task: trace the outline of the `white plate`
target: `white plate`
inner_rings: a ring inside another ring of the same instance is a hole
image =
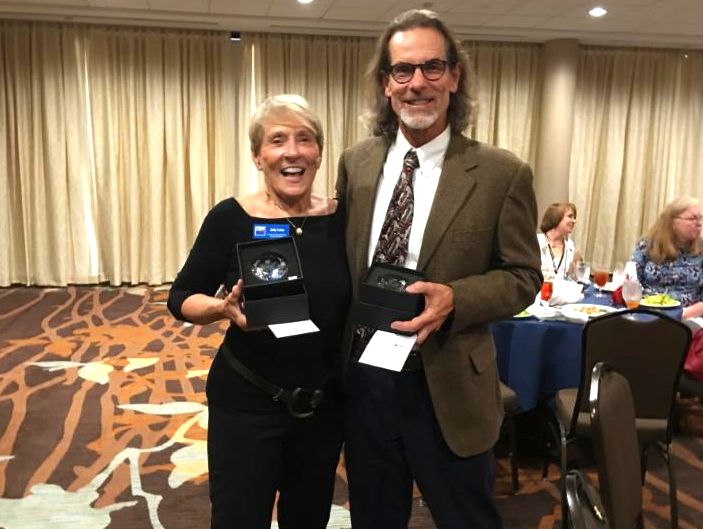
[[[585,318],[589,319],[604,315],[619,310],[610,306],[595,304],[570,304],[561,307],[562,312],[567,318],[571,315],[580,318]]]
[[[640,302],[640,306],[644,307],[653,308],[672,308],[680,306],[680,301],[673,299],[669,302],[665,304],[649,302],[647,300],[648,296],[644,296]]]

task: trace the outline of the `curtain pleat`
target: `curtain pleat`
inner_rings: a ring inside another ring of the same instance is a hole
[[[510,150],[534,166],[536,157],[541,94],[542,46],[534,44],[477,42],[464,42],[464,48],[469,54],[476,78],[476,90],[478,102],[477,118],[471,134],[475,139]]]
[[[0,195],[0,226],[8,251],[0,259],[0,285],[15,283],[58,285],[101,282],[157,284],[172,280],[179,268],[205,215],[214,202],[235,193],[235,147],[241,134],[235,126],[236,93],[244,78],[235,71],[237,50],[224,33],[0,22],[1,33],[3,133],[7,140],[3,156],[6,183]]]

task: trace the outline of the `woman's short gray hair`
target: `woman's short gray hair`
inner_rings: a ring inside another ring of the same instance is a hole
[[[321,155],[324,144],[324,135],[320,119],[311,109],[306,99],[300,95],[290,94],[281,94],[268,98],[259,105],[251,117],[248,131],[249,135],[251,152],[257,156],[260,152],[265,129],[267,123],[294,120],[303,122],[314,134]]]

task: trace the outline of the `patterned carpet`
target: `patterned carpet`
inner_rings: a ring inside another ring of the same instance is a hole
[[[0,527],[7,529],[63,528],[90,529],[115,528],[189,529],[209,527],[206,450],[207,413],[204,391],[207,370],[222,333],[222,325],[195,327],[172,320],[165,307],[166,289],[136,288],[71,287],[63,289],[16,288],[0,289]],[[559,527],[557,468],[552,464],[547,480],[541,480],[539,460],[522,459],[520,473],[521,491],[511,495],[508,460],[499,457],[496,493],[506,528],[547,529]],[[682,529],[703,528],[703,438],[678,436],[675,447]],[[648,528],[668,528],[667,481],[663,466],[654,456],[644,492]],[[344,467],[340,463],[330,528],[350,528]],[[429,512],[417,493],[410,528],[434,529]]]

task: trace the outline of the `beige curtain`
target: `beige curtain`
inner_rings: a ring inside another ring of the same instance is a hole
[[[179,269],[205,213],[216,201],[233,194],[235,160],[233,147],[237,139],[234,109],[237,84],[230,67],[233,47],[222,33],[198,33],[127,29],[93,28],[88,31],[86,67],[89,73],[90,100],[94,146],[95,185],[99,206],[94,215],[99,248],[100,279],[127,283],[147,282],[152,284],[171,280]]]
[[[338,160],[344,148],[367,136],[366,128],[359,118],[363,110],[363,73],[373,52],[374,39],[347,37],[311,36],[268,34],[244,35],[246,71],[250,73],[251,82],[244,96],[245,105],[238,117],[238,129],[246,130],[249,118],[256,106],[267,97],[283,93],[294,93],[304,96],[321,119],[326,138],[322,164],[314,185],[315,192],[333,195]],[[238,173],[247,177],[239,180],[239,195],[251,192],[261,187],[261,176],[257,174],[248,156],[239,157]]]
[[[0,253],[0,286],[15,283],[54,285],[108,281],[113,284],[146,282],[154,284],[173,279],[207,210],[218,199],[233,194],[235,181],[235,158],[239,137],[235,122],[236,95],[243,76],[236,74],[237,52],[224,33],[215,33],[0,22],[0,102],[2,135],[5,139],[0,180],[0,241],[6,250]]]
[[[86,146],[88,139],[82,39],[84,30],[57,25],[48,26],[0,21],[0,136],[4,139],[0,155],[0,255],[0,286],[12,283],[61,284],[68,280],[85,281],[90,280],[92,249],[90,240],[85,233],[89,226],[92,208],[92,190],[90,186],[90,157]]]
[[[469,54],[476,78],[476,90],[478,101],[478,111],[476,123],[470,132],[475,139],[511,150],[534,167],[535,163],[540,111],[542,60],[542,46],[533,44],[477,42],[464,42],[464,48]]]
[[[232,45],[224,33],[86,26],[0,21],[0,204],[0,286],[15,283],[55,285],[108,281],[112,284],[171,281],[185,257],[205,213],[222,197],[251,193],[262,184],[251,162],[246,132],[251,111],[267,96],[286,92],[304,95],[321,118],[326,134],[324,160],[314,188],[320,193],[333,193],[337,160],[343,149],[368,135],[360,117],[363,111],[363,74],[376,41],[365,38],[260,34],[245,35],[240,45]],[[666,202],[682,193],[701,197],[703,157],[703,51],[619,49],[584,47],[580,57],[569,197],[580,206],[576,240],[589,259],[626,260],[634,244]],[[471,136],[508,149],[534,165],[541,101],[542,47],[534,44],[465,42],[476,72],[479,114]]]
[[[579,221],[576,232],[576,239],[588,258],[610,264],[627,261],[637,240],[653,222],[665,203],[682,194],[701,197],[703,190],[701,171],[703,163],[703,51],[690,51],[685,54],[676,50],[618,49],[587,47],[582,50],[579,68],[575,109],[575,125],[571,161],[570,197],[579,207]]]

